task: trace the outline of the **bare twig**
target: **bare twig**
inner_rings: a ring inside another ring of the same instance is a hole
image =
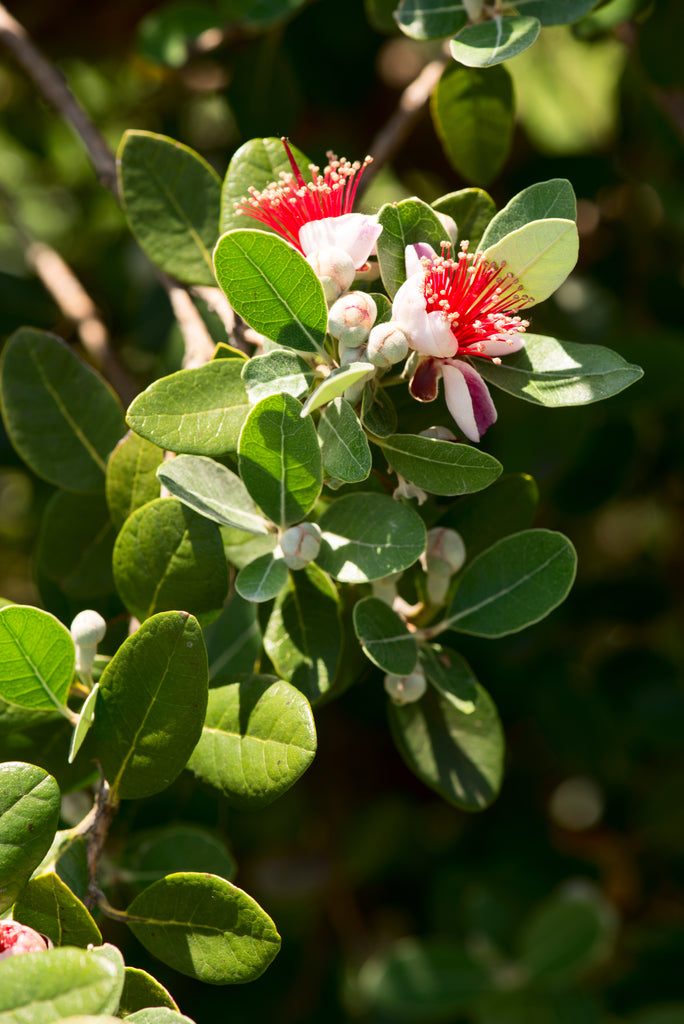
[[[112,820],[118,808],[118,801],[110,801],[110,793],[108,784],[102,776],[91,817],[88,815],[89,827],[87,846],[88,885],[84,902],[89,910],[96,906],[100,892],[97,881],[98,877],[100,859],[107,837]]]
[[[44,57],[31,40],[22,25],[0,4],[0,39],[15,56],[43,96],[64,120],[74,127],[85,147],[98,179],[120,201],[116,170],[116,160],[99,131],[69,90],[60,72]],[[165,288],[184,337],[187,352],[185,365],[195,365],[200,352],[213,353],[214,344],[202,318],[192,302],[185,288],[164,274],[160,274],[160,280]]]
[[[379,170],[393,157],[420,119],[448,61],[448,56],[427,63],[418,75],[403,91],[396,110],[371,143],[370,151],[373,161],[365,171],[359,186],[359,192],[366,189]]]

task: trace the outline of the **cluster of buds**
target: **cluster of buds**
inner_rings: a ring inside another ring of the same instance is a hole
[[[426,549],[421,558],[421,564],[427,575],[426,584],[427,593],[430,604],[439,605],[444,603],[452,577],[462,568],[466,558],[466,549],[461,535],[454,530],[442,527],[436,527],[428,531]]]

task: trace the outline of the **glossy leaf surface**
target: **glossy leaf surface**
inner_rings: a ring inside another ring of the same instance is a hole
[[[40,767],[31,764],[7,761],[0,765],[0,915],[9,909],[21,892],[33,871],[41,862],[51,845],[57,828],[60,806],[60,791],[55,779]],[[3,998],[0,993],[0,1008]]]
[[[7,702],[33,710],[60,710],[64,708],[74,672],[75,650],[69,631],[52,614],[30,606],[8,605],[0,610],[0,697]]]
[[[13,918],[50,938],[55,946],[71,946],[86,948],[89,944],[100,945],[102,941],[100,931],[88,910],[56,874],[50,873],[37,876],[30,880],[13,908]]]
[[[394,471],[417,486],[433,494],[444,495],[466,494],[486,488],[499,476],[502,470],[501,464],[491,456],[469,445],[409,434],[394,434],[379,442],[384,455]]]

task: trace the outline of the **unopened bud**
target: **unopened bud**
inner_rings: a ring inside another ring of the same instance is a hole
[[[280,539],[280,549],[285,563],[290,569],[297,570],[303,568],[317,557],[321,543],[321,533],[319,527],[312,523],[302,523],[285,530]]]
[[[3,919],[0,923],[0,960],[24,953],[44,951],[53,947],[52,940],[31,928],[18,922]]]
[[[346,251],[337,247],[327,247],[309,254],[306,258],[321,282],[326,300],[328,304],[332,303],[343,293],[347,291],[353,282],[356,273],[353,261]]]
[[[427,545],[424,553],[421,557],[421,563],[426,571],[450,576],[461,570],[466,558],[466,549],[461,535],[455,530],[442,527],[435,527],[427,532]]]
[[[377,306],[371,296],[363,292],[350,292],[337,300],[330,309],[328,319],[328,332],[346,348],[356,347],[365,344],[377,316]]]
[[[106,622],[100,614],[90,609],[78,613],[71,624],[70,630],[72,638],[76,647],[76,672],[90,672],[94,662],[98,645],[104,637],[106,632]]]
[[[448,428],[437,424],[436,426],[432,426],[420,432],[419,436],[435,439],[455,442],[457,439],[455,434]]]
[[[356,347],[348,348],[344,346],[340,341],[339,352],[339,362],[341,367],[348,365],[355,362],[366,361],[366,348],[365,344]]]
[[[401,705],[417,701],[425,694],[427,687],[427,681],[421,668],[417,667],[412,673],[406,676],[386,675],[384,681],[384,688],[394,703]]]
[[[367,347],[367,360],[380,368],[386,368],[404,360],[409,352],[408,339],[397,323],[391,321],[374,326],[370,332]]]

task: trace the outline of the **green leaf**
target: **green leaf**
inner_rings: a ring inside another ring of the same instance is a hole
[[[99,682],[93,688],[84,702],[82,706],[73,732],[69,751],[68,760],[70,764],[74,761],[91,727],[94,720],[97,697],[99,690]]]
[[[125,523],[116,540],[113,558],[114,578],[122,600],[130,612],[141,621],[156,613],[176,609],[188,611],[197,617],[202,625],[207,624],[219,615],[228,591],[228,573],[220,533],[216,525],[186,507],[175,498],[160,498],[139,508]]]
[[[342,648],[342,635],[340,619],[340,601],[334,584],[313,562],[300,571],[291,573],[287,584],[277,596],[263,638],[264,648],[278,673],[303,693],[313,705],[333,686]]]
[[[206,707],[208,688],[207,658],[201,631],[196,620],[185,612],[167,612],[152,617],[124,642],[107,666],[101,678],[97,714],[92,730],[92,739],[105,775],[110,784],[113,799],[141,798],[161,791],[173,781],[184,767],[200,735]]]
[[[441,0],[402,0],[394,14],[395,19],[402,32],[413,39],[426,40],[453,35],[466,25],[468,18],[462,2],[445,3]]]
[[[99,945],[103,942],[99,929],[87,909],[66,884],[54,872],[33,877],[20,895],[13,909],[13,918],[51,939],[55,946],[72,946],[85,948],[90,944]]]
[[[127,966],[125,970],[124,985],[120,1001],[119,1012],[127,1016],[139,1010],[154,1007],[165,1007],[178,1010],[176,1002],[167,990],[152,975],[141,969]]]
[[[446,195],[435,201],[432,205],[437,212],[448,215],[454,219],[458,227],[460,241],[469,240],[470,244],[469,248],[472,253],[480,247],[480,241],[489,223],[496,213],[496,206],[492,198],[482,189],[473,187],[460,190]]]
[[[0,915],[12,906],[23,889],[35,868],[40,864],[51,845],[57,828],[60,808],[60,791],[55,779],[41,768],[31,764],[8,761],[0,765]],[[3,1004],[3,985],[0,980],[0,1010]]]
[[[345,399],[340,397],[335,399],[324,409],[319,422],[318,430],[323,466],[328,476],[350,484],[365,480],[369,476],[372,465],[372,458],[367,438],[352,407]]]
[[[282,558],[276,558],[272,552],[268,552],[255,558],[240,570],[235,580],[235,587],[239,595],[247,601],[261,603],[275,598],[287,583],[288,579],[288,570]]]
[[[496,708],[489,695],[475,680],[466,663],[461,662],[461,675],[469,676],[476,693],[474,710],[462,711],[451,696],[430,687],[420,700],[402,705],[387,702],[393,738],[406,764],[425,784],[438,793],[448,802],[467,811],[479,811],[488,806],[497,796],[501,785],[503,769],[504,738]],[[453,665],[462,660],[453,652],[449,652]]]
[[[361,361],[350,363],[333,370],[330,374],[312,393],[302,407],[301,415],[306,416],[323,405],[343,396],[344,392],[353,384],[375,373],[377,368],[371,363]]]
[[[619,354],[601,346],[566,342],[538,335],[526,334],[524,348],[497,366],[479,360],[477,367],[484,379],[514,396],[535,404],[553,408],[588,404],[605,399],[620,392],[644,375],[641,367],[626,362]]]
[[[221,840],[208,830],[194,825],[175,824],[138,834],[129,846],[126,859],[127,869],[134,876],[132,880],[138,882],[143,880],[147,883],[181,870],[210,873],[231,880],[236,872],[236,863]]]
[[[576,217],[576,199],[571,183],[566,179],[556,178],[529,186],[512,198],[506,206],[490,221],[481,241],[481,248],[486,249],[501,240],[508,234],[532,222],[547,219],[564,219],[574,221]]]
[[[108,1014],[117,1008],[121,989],[121,973],[116,964],[98,950],[88,951],[67,947],[31,953],[10,958],[0,964],[0,1024],[47,1024],[70,1016],[89,1014]]]
[[[410,1023],[449,1021],[469,1011],[475,999],[490,993],[492,984],[489,971],[470,957],[463,947],[445,939],[431,939],[423,941],[405,937],[371,958],[362,966],[356,982],[363,1004],[377,1013],[394,1021],[405,1021]]]
[[[451,528],[459,532],[464,541],[468,558],[471,559],[503,537],[530,528],[534,522],[539,496],[538,489],[533,478],[525,474],[512,474],[501,477],[485,490],[463,498],[449,507],[435,525]],[[506,516],[501,515],[501,509],[506,509]]]
[[[210,681],[220,674],[252,672],[261,651],[261,635],[256,608],[253,603],[245,600],[235,591],[230,597],[218,619],[203,630],[208,656]]]
[[[112,389],[96,372],[89,367],[60,339],[46,332],[22,327],[12,335],[5,346],[0,363],[0,392],[3,418],[10,440],[21,457],[36,474],[51,483],[76,492],[97,492],[103,490],[106,459],[125,431],[121,407]]]
[[[251,407],[241,378],[242,360],[220,359],[199,367],[179,371],[156,381],[134,400],[127,413],[127,423],[136,433],[156,444],[161,448],[180,453],[213,456],[219,456],[236,451],[240,430]]]
[[[292,685],[272,676],[255,675],[212,689],[209,694],[209,704],[201,737],[187,767],[199,778],[218,789],[232,805],[239,807],[257,807],[271,803],[291,787],[312,763],[316,749],[316,733],[312,712],[306,697]]]
[[[478,703],[477,681],[468,665],[462,657],[448,648],[437,645],[422,646],[419,653],[421,665],[430,684],[461,713],[470,714],[474,712]]]
[[[53,494],[44,511],[36,551],[36,565],[39,576],[43,576],[58,586],[63,593],[77,602],[90,601],[95,597],[113,593],[115,589],[112,571],[112,554],[116,534],[104,495],[85,495],[64,491]]]
[[[596,6],[598,0],[515,0],[515,9],[521,14],[537,18],[543,26],[568,24],[577,21]]]
[[[130,430],[116,446],[108,460],[106,474],[106,497],[112,521],[118,532],[127,517],[144,504],[160,496],[160,485],[156,475],[156,469],[163,462],[164,454],[163,449]]]
[[[244,983],[258,978],[274,959],[280,949],[280,938],[272,921],[251,897],[224,879],[207,874],[177,873],[152,884],[128,906],[129,926],[136,937],[149,952],[179,972],[207,983],[219,985]]]
[[[138,24],[136,34],[137,52],[148,62],[174,68],[181,68],[192,58],[195,45],[199,36],[207,30],[219,28],[220,19],[215,10],[207,3],[195,0],[189,8],[183,3],[172,3],[147,13]]]
[[[159,469],[157,475],[169,492],[190,508],[210,520],[252,533],[261,534],[268,533],[268,523],[259,513],[246,488],[238,476],[216,461],[202,456],[178,455],[173,460],[163,463]]]
[[[486,184],[496,178],[505,163],[511,146],[514,124],[514,102],[511,78],[503,66],[484,69],[474,69],[450,64],[445,69],[431,98],[431,112],[435,129],[450,163],[466,180]]]
[[[565,599],[574,581],[577,558],[571,542],[561,533],[539,529],[514,534],[499,541],[468,564],[460,577],[457,591],[446,619],[440,625],[476,636],[499,637],[521,630],[541,620]]]
[[[153,263],[167,273],[186,284],[215,285],[211,252],[218,236],[221,182],[213,168],[198,154],[188,147],[166,136],[138,130],[128,130],[124,134],[117,158],[120,191],[126,216],[131,230],[142,249]]]
[[[30,606],[8,605],[0,610],[0,696],[5,701],[33,710],[58,710],[63,714],[74,671],[75,653],[73,641],[68,630],[52,614]]]
[[[364,427],[372,434],[380,438],[386,437],[396,432],[397,422],[397,412],[387,389],[375,382],[371,381],[364,390],[361,409],[361,420]]]
[[[544,220],[533,221],[510,233],[485,251],[485,258],[500,265],[505,264],[506,272],[511,273],[518,279],[527,297],[524,305],[528,307],[542,301],[553,293],[566,278],[577,262],[579,239],[575,221],[557,218],[549,218]]]
[[[426,535],[422,520],[412,509],[384,495],[369,493],[358,493],[339,498],[326,509],[319,521],[323,536],[320,554],[316,560],[321,568],[335,578],[343,582],[358,583],[368,582],[402,570],[413,564],[425,549]]]
[[[588,887],[573,889],[569,886],[566,891],[550,899],[535,911],[525,924],[521,933],[519,957],[521,964],[533,979],[566,984],[610,954],[616,926],[615,911],[598,893]]]
[[[281,173],[292,174],[292,169],[285,148],[280,138],[271,137],[260,139],[253,139],[242,145],[233,155],[222,187],[220,223],[222,232],[237,228],[243,228],[253,222],[245,215],[237,212],[234,207],[235,203],[249,198],[249,188],[253,187],[258,191],[263,191],[268,185],[279,181]],[[310,180],[309,160],[303,153],[290,143],[290,148],[302,174],[306,180]],[[269,230],[264,224],[262,230]]]
[[[327,308],[321,284],[307,260],[285,240],[271,233],[255,230],[233,230],[221,236],[214,251],[214,264],[218,281],[236,312],[254,329],[280,346],[306,352],[318,353],[323,351],[327,322]]]
[[[429,243],[438,253],[446,234],[444,226],[433,209],[421,200],[416,198],[410,198],[397,203],[389,203],[382,206],[378,214],[378,222],[384,229],[377,242],[378,260],[383,282],[392,299],[406,279],[405,250],[409,244],[419,243]]]
[[[504,17],[498,16],[491,20],[481,23],[465,26],[450,43],[450,51],[453,58],[461,64],[471,67],[488,67],[499,64],[517,55],[530,47],[536,40],[540,32],[541,24],[537,18],[516,16]]]
[[[131,1024],[195,1024],[190,1018],[181,1013],[166,1007],[150,1007],[141,1009],[127,1017]]]
[[[265,354],[255,356],[246,362],[242,372],[242,376],[250,401],[255,404],[262,399],[274,394],[286,393],[296,398],[303,398],[316,378],[316,373],[312,366],[294,352],[286,349],[275,349]]]
[[[409,434],[395,434],[378,442],[393,470],[417,486],[433,494],[444,495],[466,494],[486,488],[499,476],[502,470],[501,464],[491,456],[469,445]]]
[[[369,659],[384,672],[399,676],[407,676],[415,669],[417,661],[417,644],[403,621],[391,607],[383,601],[374,597],[367,597],[356,603],[353,613],[354,629],[364,651]]]
[[[253,408],[244,425],[239,441],[239,469],[241,478],[251,496],[270,519],[282,528],[302,520],[315,504],[322,486],[322,464],[316,431],[311,419],[301,417],[302,408],[299,402],[288,394],[277,394],[263,399]]]

